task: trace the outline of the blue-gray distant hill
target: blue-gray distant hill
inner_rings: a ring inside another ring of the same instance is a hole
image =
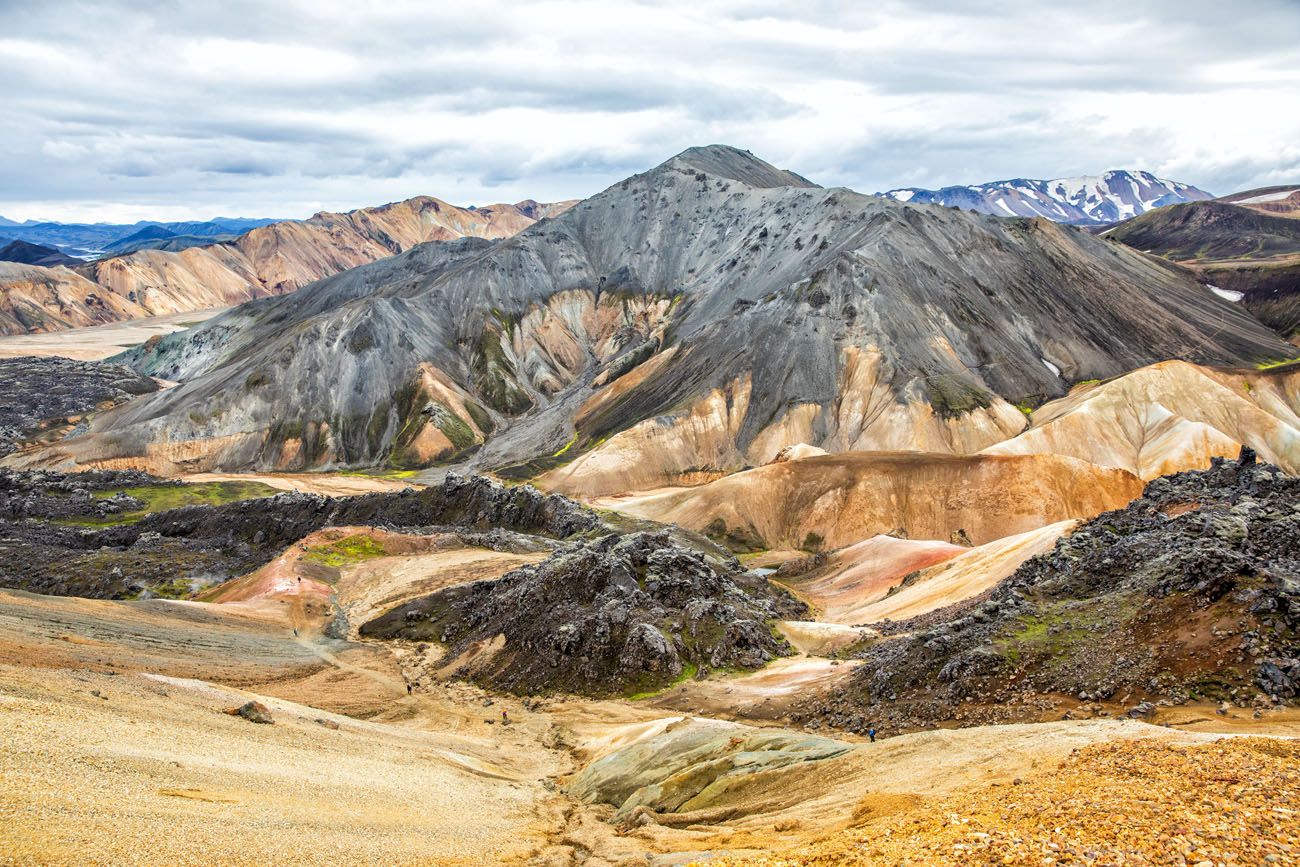
[[[6,241],[0,239],[0,261],[14,262],[45,267],[68,266],[80,264],[81,260],[64,254],[57,249],[20,240]]]
[[[171,236],[180,235],[206,237],[210,244],[218,236],[236,236],[254,228],[278,221],[267,218],[216,218],[212,220],[172,222],[142,221],[131,224],[96,223],[92,224],[27,221],[19,223],[0,217],[5,237],[56,248],[65,252],[86,252],[95,253],[108,250],[111,245],[150,229],[159,229]]]

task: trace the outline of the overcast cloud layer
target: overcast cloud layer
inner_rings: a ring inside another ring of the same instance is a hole
[[[300,217],[430,193],[461,204],[586,196],[695,144],[731,143],[821,183],[863,190],[1097,173],[1110,168],[1142,168],[1219,193],[1276,183],[1300,183],[1300,3],[1295,0],[1052,3],[1017,0],[951,2],[791,3],[756,0],[539,3],[316,0],[297,2],[76,2],[0,0],[0,214],[12,218],[132,220],[249,216]]]

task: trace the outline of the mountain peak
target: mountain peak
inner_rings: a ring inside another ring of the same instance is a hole
[[[1082,225],[1106,224],[1129,218],[1166,205],[1209,199],[1211,195],[1188,184],[1160,178],[1149,172],[1140,170],[1113,169],[1098,175],[1058,178],[1045,180],[1020,178],[963,186],[946,187],[936,190],[905,188],[887,191],[878,195],[915,204],[934,204],[959,207],[999,216],[1042,217],[1058,222]]]
[[[755,156],[751,152],[727,145],[716,144],[688,148],[668,161],[663,165],[689,168],[707,174],[729,179],[757,188],[783,187],[788,186],[809,188],[819,186],[796,173],[777,168]]]

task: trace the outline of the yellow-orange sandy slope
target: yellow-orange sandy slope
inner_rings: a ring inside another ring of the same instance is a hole
[[[766,547],[843,547],[882,533],[922,539],[949,539],[962,530],[976,545],[1071,518],[1087,518],[1124,505],[1140,494],[1142,485],[1134,474],[1055,455],[1001,456],[988,455],[960,456],[914,453],[849,453],[776,463],[735,474],[698,487],[599,500],[599,504],[636,516],[680,524],[693,530],[745,534]]]

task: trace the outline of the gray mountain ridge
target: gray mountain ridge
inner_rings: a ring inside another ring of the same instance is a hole
[[[965,451],[962,429],[1024,423],[1008,402],[1035,402],[1063,394],[1076,381],[1110,376],[1169,357],[1223,365],[1261,360],[1286,350],[1264,327],[1175,269],[1080,230],[1037,220],[1002,219],[817,187],[733,147],[692,148],[506,240],[433,243],[317,282],[288,297],[257,301],[127,356],[133,367],[184,383],[96,418],[89,435],[63,444],[63,454],[92,462],[162,451],[191,468],[422,466],[454,460],[531,476],[571,459],[644,422],[671,431],[703,399],[718,394],[735,420],[719,450],[689,450],[678,469],[742,467],[796,409],[807,420],[801,438],[836,449],[873,447],[872,420],[903,405],[953,452]]]

